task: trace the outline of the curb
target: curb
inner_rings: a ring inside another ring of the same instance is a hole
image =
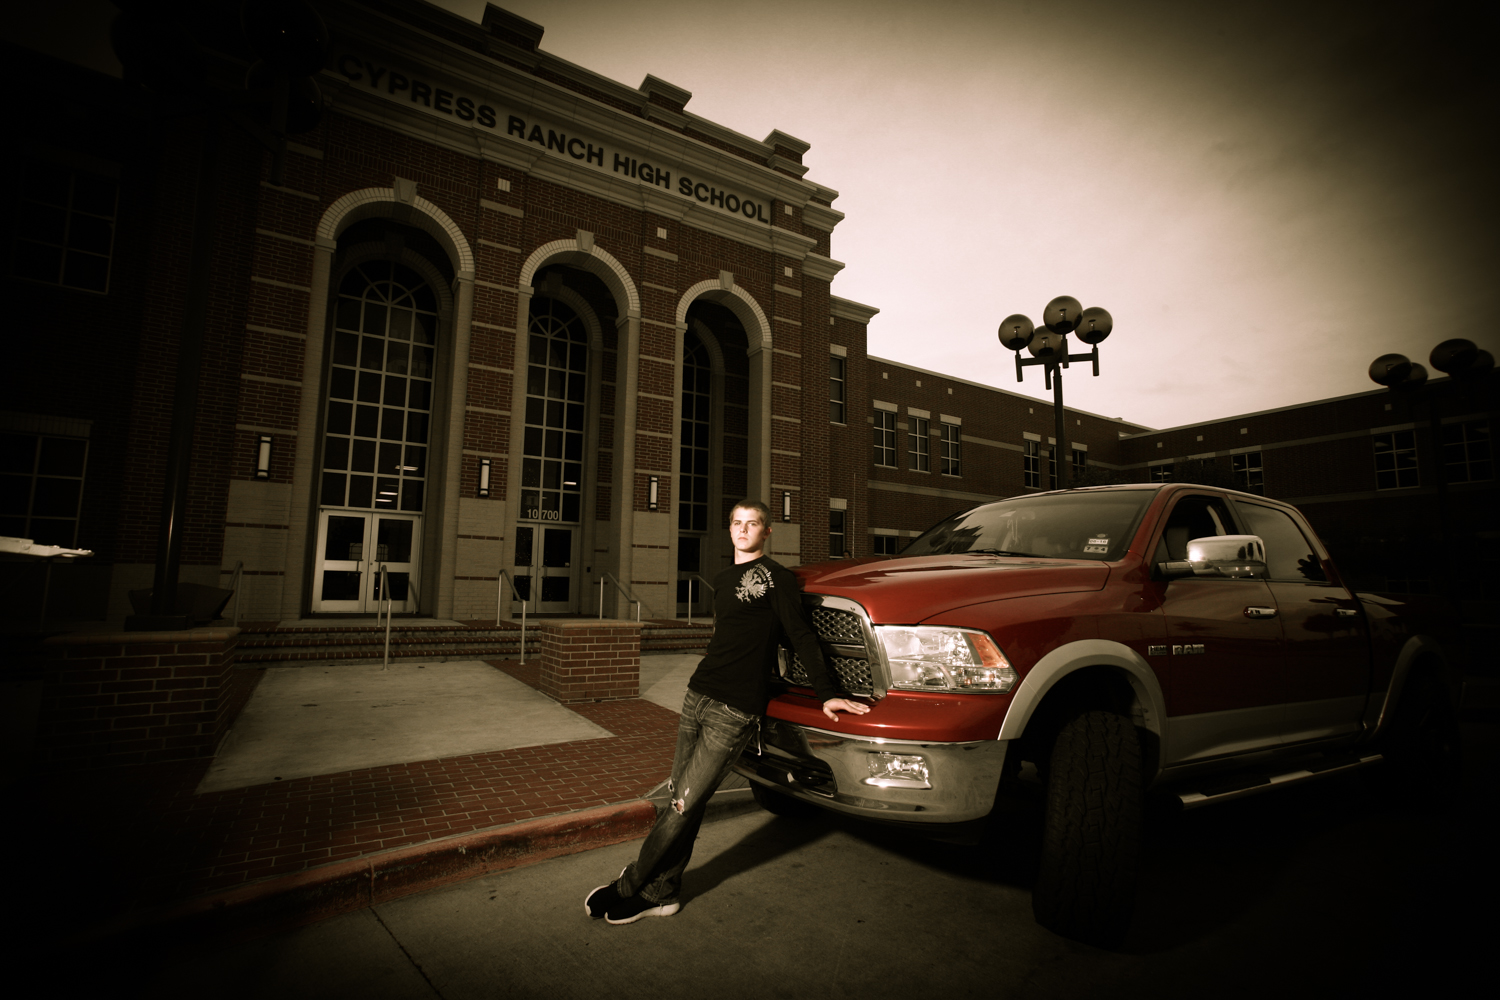
[[[169,927],[190,937],[249,938],[304,925],[440,887],[555,858],[644,837],[668,799],[661,795],[614,805],[554,815],[370,855],[273,878],[131,914],[85,932],[82,941],[97,941]],[[717,791],[710,802],[703,822],[715,822],[759,809],[750,787]]]
[[[86,932],[85,940],[94,941],[168,926],[197,935],[250,937],[310,923],[487,874],[643,837],[655,822],[656,808],[647,800],[636,801],[528,820],[481,832],[427,842],[270,879],[132,914]]]

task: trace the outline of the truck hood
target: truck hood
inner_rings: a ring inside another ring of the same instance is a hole
[[[1109,576],[1109,565],[1093,561],[983,555],[942,555],[887,559],[842,560],[798,567],[795,571],[802,581],[806,593],[839,596],[857,601],[870,613],[873,623],[918,624],[933,616],[964,606],[1004,599],[1050,594],[1100,590]]]

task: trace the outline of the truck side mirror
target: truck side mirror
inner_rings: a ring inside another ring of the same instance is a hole
[[[1171,580],[1188,576],[1243,579],[1265,579],[1268,573],[1263,539],[1254,535],[1201,536],[1188,542],[1186,560],[1158,562],[1155,567],[1158,578]]]

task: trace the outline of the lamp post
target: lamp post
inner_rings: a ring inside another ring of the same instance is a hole
[[[1057,471],[1058,485],[1065,488],[1069,484],[1071,456],[1065,462],[1057,453],[1065,447],[1065,414],[1063,400],[1062,371],[1073,362],[1092,361],[1093,376],[1099,376],[1099,344],[1112,332],[1112,316],[1102,307],[1083,308],[1076,298],[1061,295],[1048,302],[1043,313],[1043,330],[1038,331],[1027,316],[1013,313],[1001,322],[998,333],[1001,344],[1015,353],[1017,382],[1023,381],[1025,366],[1041,365],[1044,369],[1044,383],[1054,394],[1055,439],[1052,455]],[[1068,334],[1074,334],[1084,343],[1093,346],[1088,354],[1069,354]],[[1022,359],[1019,351],[1028,348],[1032,358]]]
[[[1434,483],[1438,507],[1439,553],[1439,578],[1449,597],[1457,600],[1456,583],[1449,571],[1452,550],[1449,503],[1440,410],[1437,394],[1428,384],[1428,368],[1399,354],[1386,354],[1375,359],[1370,365],[1369,378],[1406,399],[1409,413],[1415,423],[1415,401],[1420,398],[1427,403],[1433,458]],[[1468,339],[1454,338],[1437,344],[1428,356],[1431,366],[1456,380],[1477,379],[1494,370],[1494,357]]]

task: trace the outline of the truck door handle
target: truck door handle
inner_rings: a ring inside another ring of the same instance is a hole
[[[1335,611],[1335,615],[1339,617],[1355,617],[1358,613],[1356,609],[1348,608],[1337,608]]]
[[[1253,619],[1265,619],[1274,618],[1277,614],[1277,609],[1269,607],[1255,607],[1253,606],[1244,608],[1243,613],[1246,617]]]

